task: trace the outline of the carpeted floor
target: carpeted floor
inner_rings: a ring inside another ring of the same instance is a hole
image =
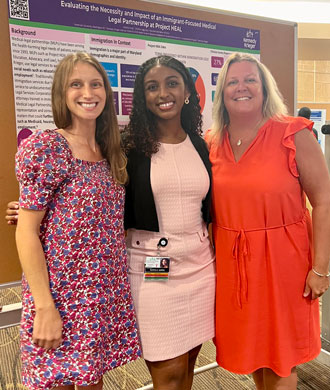
[[[24,389],[20,382],[20,370],[21,364],[19,354],[19,332],[18,327],[12,327],[6,329],[0,330],[0,390],[11,390]],[[253,389],[255,388],[251,377],[247,375],[235,375],[218,367],[208,371],[195,375],[194,381],[193,390],[217,390]],[[149,374],[143,359],[140,360],[109,372],[104,379],[104,390],[134,390],[151,383]],[[316,361],[302,365],[298,369],[299,381],[298,390],[330,390],[330,368]],[[215,349],[211,341],[204,344],[197,361],[197,366],[203,366],[211,363],[215,361]],[[18,302],[20,301],[19,288],[0,290],[0,305]]]

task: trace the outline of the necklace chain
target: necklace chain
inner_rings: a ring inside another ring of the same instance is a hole
[[[241,146],[244,140],[248,139],[251,135],[251,134],[249,134],[244,137],[239,138],[238,140],[234,142],[237,146]],[[258,131],[260,127],[260,123],[259,121],[254,129],[252,135],[253,133],[254,137]]]
[[[243,141],[249,138],[249,135],[248,135],[245,137],[240,138],[234,143],[238,146],[241,146]]]

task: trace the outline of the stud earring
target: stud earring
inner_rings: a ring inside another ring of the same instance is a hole
[[[184,101],[185,104],[188,105],[190,101],[189,102],[189,97],[186,97]]]

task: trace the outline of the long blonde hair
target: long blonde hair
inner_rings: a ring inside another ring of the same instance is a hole
[[[104,109],[96,121],[96,129],[95,138],[100,147],[102,154],[110,164],[112,175],[118,184],[126,184],[128,177],[126,169],[127,161],[126,157],[121,147],[121,140],[113,98],[113,94],[106,72],[100,63],[90,54],[83,52],[78,52],[69,55],[62,59],[55,70],[52,87],[52,108],[54,121],[57,127],[65,129],[72,124],[72,119],[71,114],[66,104],[66,94],[68,86],[68,81],[75,65],[80,62],[89,64],[95,68],[102,77],[106,94],[106,100]]]
[[[212,112],[213,123],[210,135],[212,138],[216,136],[221,136],[224,127],[228,125],[230,121],[228,113],[224,103],[223,91],[224,93],[225,82],[229,68],[233,63],[247,61],[253,63],[257,66],[262,84],[263,90],[263,100],[262,113],[264,120],[273,117],[279,120],[285,115],[287,115],[287,109],[282,95],[279,90],[275,80],[267,67],[250,54],[242,53],[234,53],[230,56],[229,56],[219,74],[217,82]]]

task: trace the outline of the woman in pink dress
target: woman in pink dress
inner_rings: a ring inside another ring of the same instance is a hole
[[[182,63],[172,57],[162,56],[150,59],[141,66],[136,77],[133,100],[133,107],[125,139],[128,161],[129,182],[127,186],[125,209],[125,226],[128,230],[127,242],[129,258],[129,273],[134,303],[136,309],[141,339],[143,354],[152,377],[155,390],[190,390],[192,385],[194,365],[202,343],[214,337],[214,306],[215,284],[214,254],[208,236],[207,225],[210,219],[210,196],[211,178],[207,147],[201,136],[201,111],[198,97],[191,75]],[[163,258],[167,258],[168,268],[162,267]]]
[[[135,359],[140,356],[139,341],[127,273],[127,259],[123,224],[124,202],[124,184],[127,180],[126,159],[120,147],[120,138],[111,89],[105,72],[95,58],[85,53],[77,53],[65,57],[59,64],[56,70],[52,87],[52,108],[57,130],[37,131],[21,143],[16,159],[16,172],[20,187],[20,215],[16,233],[17,247],[24,274],[23,278],[21,336],[22,376],[24,385],[33,390],[55,388],[69,390],[76,388],[102,389],[102,375],[107,371]]]

